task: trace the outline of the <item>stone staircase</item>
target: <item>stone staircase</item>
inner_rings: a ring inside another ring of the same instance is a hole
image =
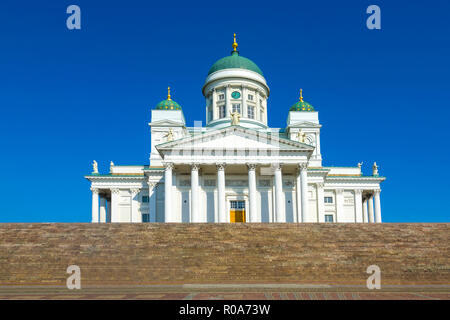
[[[382,283],[407,285],[430,284],[450,284],[450,224],[0,224],[0,285],[65,285],[68,275],[65,271],[69,265],[78,265],[81,269],[81,280],[84,285],[126,285],[224,283],[287,283],[365,285],[367,277],[366,270],[369,265],[378,265],[381,269]]]

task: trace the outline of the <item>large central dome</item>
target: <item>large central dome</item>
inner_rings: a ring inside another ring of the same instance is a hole
[[[247,58],[243,57],[239,55],[238,51],[233,51],[231,55],[220,59],[216,62],[213,65],[209,70],[208,75],[219,70],[235,68],[251,70],[263,76],[263,74],[261,70],[254,62]]]

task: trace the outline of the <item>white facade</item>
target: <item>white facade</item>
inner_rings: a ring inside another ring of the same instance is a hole
[[[385,178],[379,176],[375,164],[372,176],[362,176],[361,165],[353,167],[323,167],[320,140],[321,125],[316,111],[289,111],[286,128],[271,128],[267,126],[269,88],[262,74],[243,68],[225,68],[209,74],[202,89],[206,104],[206,127],[187,128],[182,110],[151,110],[151,144],[150,165],[134,166],[119,166],[111,164],[110,174],[99,174],[94,167],[94,173],[85,177],[91,182],[92,198],[92,222],[293,222],[354,222],[358,223],[381,222],[380,184]],[[231,112],[238,112],[240,116],[239,124],[232,125]]]

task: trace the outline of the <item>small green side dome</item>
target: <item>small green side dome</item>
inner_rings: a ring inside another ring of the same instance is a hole
[[[263,76],[263,74],[261,70],[254,62],[247,58],[240,56],[237,51],[233,51],[231,55],[220,59],[216,62],[213,65],[209,70],[208,75],[214,72],[225,69],[237,68],[242,69],[246,69],[257,73]]]
[[[300,91],[300,97],[298,102],[291,106],[289,110],[292,111],[300,111],[311,112],[315,111],[314,107],[307,102],[303,100],[302,91],[301,89]]]
[[[180,110],[182,109],[180,105],[176,102],[171,99],[170,92],[170,87],[168,87],[168,95],[167,99],[160,102],[156,105],[155,109],[158,110]]]
[[[181,110],[181,106],[176,102],[172,100],[167,99],[162,101],[157,104],[155,109],[158,110]]]

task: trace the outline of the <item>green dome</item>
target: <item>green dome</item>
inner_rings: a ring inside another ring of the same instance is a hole
[[[290,111],[307,111],[311,112],[315,111],[314,107],[310,105],[310,104],[304,101],[298,101],[298,102],[291,106]]]
[[[243,57],[239,55],[238,51],[233,51],[231,55],[220,59],[216,62],[213,65],[209,70],[208,75],[214,72],[225,69],[235,68],[246,69],[257,73],[263,76],[263,74],[261,70],[254,62],[247,58]]]
[[[156,105],[155,109],[158,110],[181,110],[181,106],[176,102],[171,99],[170,91],[170,87],[168,87],[168,92],[167,99],[160,102]]]
[[[311,112],[315,111],[314,107],[307,102],[303,100],[302,91],[301,89],[300,92],[300,96],[299,101],[290,107],[290,111],[302,111]]]
[[[181,110],[181,106],[176,102],[170,99],[167,99],[162,101],[157,104],[155,109],[158,110]]]

